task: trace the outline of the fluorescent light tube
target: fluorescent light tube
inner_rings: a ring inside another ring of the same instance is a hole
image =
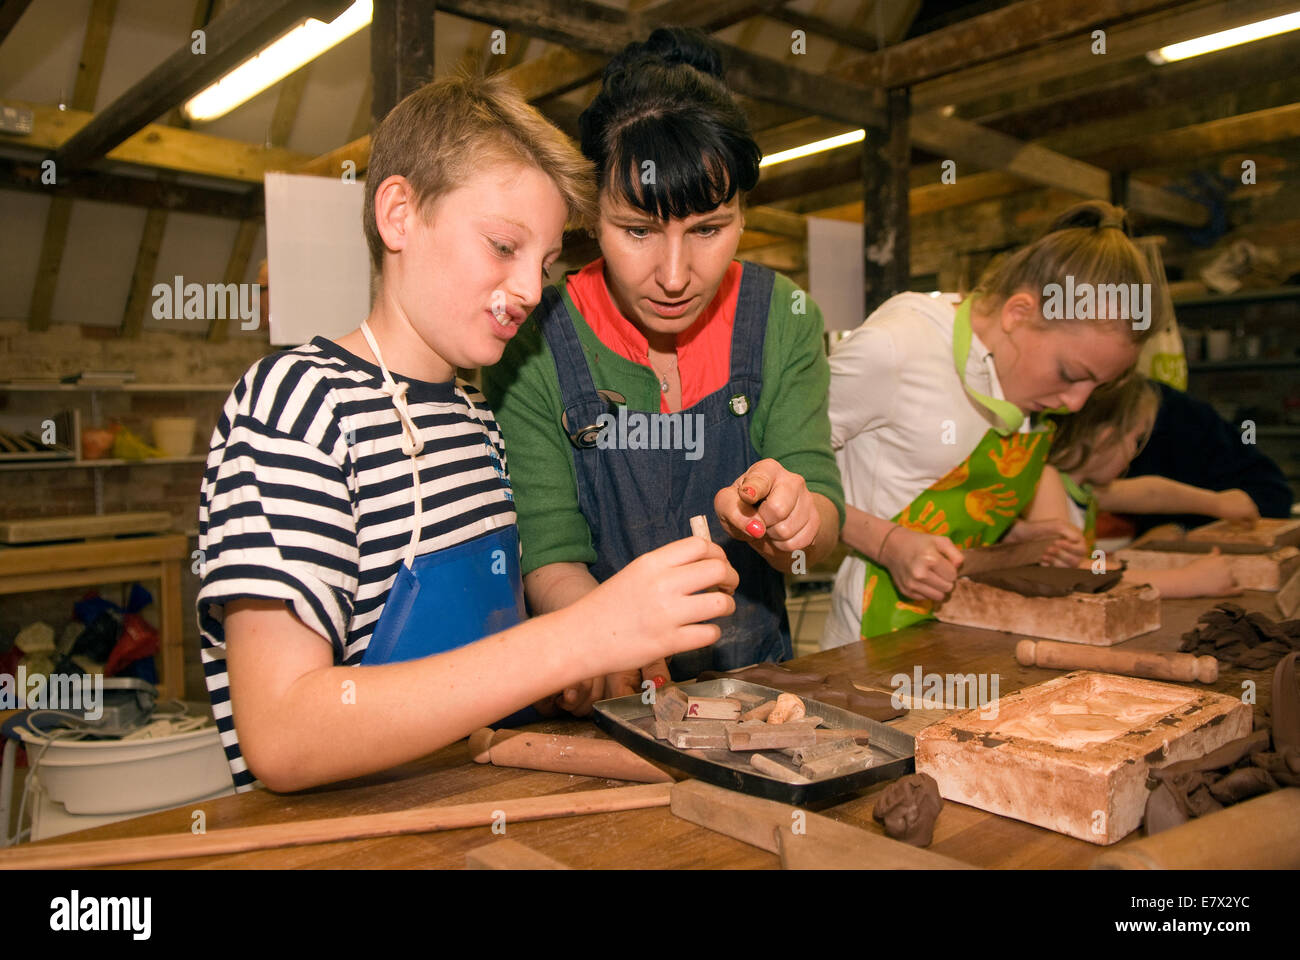
[[[294,28],[187,101],[183,109],[190,120],[200,122],[217,119],[268,88],[369,24],[372,18],[372,0],[357,0],[328,24],[312,18]]]
[[[852,131],[766,156],[760,161],[760,167],[766,167],[861,141],[865,138],[865,129]]]
[[[1300,11],[1169,45],[1147,53],[1148,61],[1157,65],[1177,61],[1265,38],[1300,28]]]

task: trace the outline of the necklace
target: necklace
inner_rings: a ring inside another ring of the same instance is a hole
[[[676,368],[677,362],[676,354],[674,354],[672,366],[665,372],[661,374],[654,366],[653,362],[651,361],[649,352],[647,350],[646,359],[651,368],[658,378],[660,388],[662,393],[668,393],[670,386],[668,379],[668,375]]]

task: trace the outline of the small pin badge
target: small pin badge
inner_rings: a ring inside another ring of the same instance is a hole
[[[748,413],[750,406],[748,397],[744,394],[737,394],[730,398],[729,405],[731,412],[738,417],[744,416]]]

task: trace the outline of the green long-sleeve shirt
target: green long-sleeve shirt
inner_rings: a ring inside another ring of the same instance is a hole
[[[483,390],[493,408],[506,442],[523,553],[522,569],[525,574],[556,561],[591,564],[597,559],[588,525],[579,508],[573,446],[561,425],[563,406],[554,359],[535,320],[524,325],[509,344],[499,364],[483,370]],[[777,273],[768,315],[762,367],[762,390],[751,420],[750,439],[760,458],[773,458],[789,471],[803,476],[809,490],[826,496],[836,507],[841,525],[844,519],[844,500],[838,468],[831,449],[828,410],[829,366],[822,343],[823,321],[819,308],[785,276]],[[626,398],[629,411],[660,413],[660,386],[650,369],[627,359],[604,345],[586,323],[561,284],[564,303],[572,318],[596,388],[615,391]],[[698,513],[712,513],[712,502],[698,504]]]

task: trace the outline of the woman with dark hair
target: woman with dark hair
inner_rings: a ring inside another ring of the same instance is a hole
[[[583,714],[594,700],[641,691],[644,680],[691,677],[706,669],[726,669],[792,657],[783,574],[815,563],[833,550],[843,518],[843,496],[830,442],[827,395],[829,379],[820,311],[788,278],[735,258],[744,220],[740,197],[757,183],[761,153],[723,81],[720,56],[697,31],[658,28],[645,43],[630,44],[604,71],[601,91],[580,118],[583,153],[595,164],[600,210],[594,231],[603,256],[546,290],[533,318],[511,341],[500,364],[484,370],[484,387],[507,437],[521,535],[526,596],[534,614],[568,606],[643,553],[683,536],[693,515],[703,514],[740,577],[735,614],[721,623],[722,637],[714,646],[631,672],[601,677],[557,695],[559,707]]]

